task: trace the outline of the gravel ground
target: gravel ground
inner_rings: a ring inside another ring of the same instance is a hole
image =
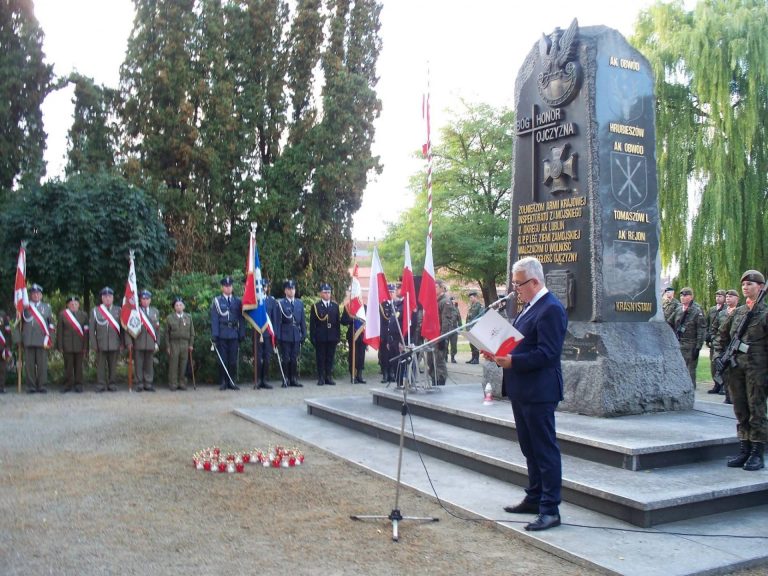
[[[440,517],[438,524],[401,524],[400,543],[392,543],[389,522],[353,522],[349,514],[387,513],[393,506],[394,484],[310,447],[300,446],[307,458],[304,467],[274,470],[250,465],[244,474],[211,474],[192,469],[192,453],[212,445],[233,449],[268,448],[271,444],[294,445],[290,440],[231,414],[234,408],[295,404],[310,396],[365,394],[378,378],[370,377],[368,385],[319,387],[306,380],[304,389],[222,392],[211,386],[201,386],[197,391],[127,394],[124,385],[118,393],[25,395],[7,394],[0,398],[0,575],[77,575],[276,574],[373,575],[410,574],[532,574],[585,575],[597,573],[539,550],[492,526],[453,519],[431,499],[404,488],[399,506],[410,515]],[[756,570],[738,572],[743,575],[764,573]]]

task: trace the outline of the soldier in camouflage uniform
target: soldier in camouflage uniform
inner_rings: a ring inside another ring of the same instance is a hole
[[[723,346],[727,346],[728,342],[722,343],[719,337],[719,332],[720,328],[727,317],[732,316],[739,305],[739,294],[735,289],[730,289],[726,292],[725,305],[715,320],[716,326],[713,332],[713,347],[710,353],[711,357],[713,376],[716,368],[716,359],[723,351]],[[728,386],[723,384],[722,389],[718,392],[725,395],[724,403],[728,404],[732,404],[730,393]]]
[[[472,291],[468,293],[470,304],[467,313],[466,320],[466,324],[468,324],[482,314],[483,308],[482,304],[478,301],[478,295],[476,291]],[[470,344],[471,352],[471,359],[465,363],[472,364],[479,364],[479,350],[474,345]]]
[[[694,390],[696,386],[696,371],[700,350],[704,342],[706,330],[706,322],[703,311],[694,300],[692,289],[686,286],[680,292],[681,304],[675,313],[672,325],[680,345],[680,350],[689,372]]]
[[[673,322],[676,311],[680,306],[680,302],[676,299],[674,297],[675,290],[671,286],[664,289],[662,296],[662,307],[665,321],[674,328]]]
[[[447,348],[448,344],[447,340],[443,339],[436,346],[436,350],[434,354],[429,354],[427,358],[428,364],[428,371],[433,385],[445,385],[447,377]],[[446,327],[451,321],[453,314],[453,306],[447,293],[448,289],[447,284],[441,280],[436,281],[437,289],[437,293],[438,315],[440,320],[441,334],[445,334],[449,331]]]
[[[717,334],[717,330],[719,326],[719,321],[718,317],[725,308],[725,303],[726,291],[721,289],[716,291],[716,305],[711,307],[708,311],[706,319],[706,328],[705,341],[710,350],[710,361],[711,375],[714,377],[715,368],[714,363],[715,355],[713,352],[714,340]],[[712,389],[708,390],[708,394],[717,394],[721,392],[720,388],[716,383]]]
[[[742,292],[747,299],[747,304],[738,307],[732,315],[727,317],[720,327],[718,338],[718,348],[724,350],[735,336],[742,319],[751,311],[747,327],[741,338],[742,343],[736,355],[737,366],[728,368],[725,372],[725,382],[729,389],[737,422],[737,432],[740,442],[740,453],[727,461],[727,467],[743,467],[744,470],[753,471],[764,468],[764,446],[768,436],[768,422],[766,416],[766,404],[768,381],[768,307],[764,301],[757,306],[752,305],[766,282],[763,274],[755,270],[748,270],[741,277]]]

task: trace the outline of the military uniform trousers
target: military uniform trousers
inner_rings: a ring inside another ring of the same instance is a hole
[[[169,362],[168,375],[169,389],[174,390],[185,385],[185,376],[187,367],[189,352],[190,341],[187,339],[175,338],[171,338],[169,342]]]
[[[7,375],[7,362],[3,355],[4,349],[0,347],[0,393],[5,392],[5,386]]]
[[[319,379],[332,380],[335,356],[338,341],[328,342],[321,342],[319,341],[314,344],[315,350],[317,369]]]
[[[97,390],[102,390],[106,388],[114,388],[119,350],[111,351],[97,351]]]
[[[271,335],[268,332],[262,335],[257,332],[254,332],[254,336],[257,340],[258,357],[257,368],[257,378],[259,383],[266,383],[269,376],[269,369],[272,356],[274,352]]]
[[[74,388],[81,391],[83,384],[83,369],[84,351],[78,352],[62,352],[64,362],[65,378],[64,390],[68,390]]]
[[[436,351],[427,353],[428,372],[434,384],[441,385],[445,384],[447,377],[447,366],[446,361],[447,355],[445,351],[447,350],[447,342],[444,340],[436,344]]]
[[[291,383],[295,383],[298,378],[298,359],[300,354],[301,342],[290,341],[286,340],[279,340],[278,344],[284,371],[286,379]]]
[[[351,373],[352,376],[361,375],[364,368],[366,351],[366,345],[364,341],[364,333],[362,333],[355,339],[354,354],[354,360],[353,357],[353,349],[351,341],[352,340],[351,335],[348,334],[347,340],[348,344],[348,365],[350,368],[354,366],[357,373]]]
[[[24,365],[26,388],[29,391],[38,391],[42,389],[47,385],[48,377],[47,371],[48,367],[48,351],[43,347],[31,347],[24,347]]]
[[[451,358],[455,357],[457,353],[458,333],[453,333],[448,339],[449,346],[450,350],[450,354]]]
[[[154,377],[154,349],[144,350],[138,350],[134,347],[133,352],[135,371],[136,386],[147,390],[152,389]]]
[[[740,440],[764,443],[768,442],[768,422],[766,416],[766,380],[768,373],[764,368],[749,368],[749,357],[738,355],[738,365],[727,370],[725,374],[725,382],[729,389],[735,416],[737,420],[737,433]]]
[[[699,351],[695,348],[681,347],[681,353],[686,364],[692,383],[694,390],[696,387],[696,373],[698,361],[698,355],[694,357],[694,353]]]
[[[237,384],[238,353],[239,347],[239,338],[223,338],[219,337],[216,342],[216,346],[223,363],[219,361],[219,382],[220,386],[228,386],[230,383],[227,373],[228,372],[233,384]],[[226,366],[226,371],[223,367]]]

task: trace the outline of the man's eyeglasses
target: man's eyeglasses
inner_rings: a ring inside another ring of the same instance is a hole
[[[521,283],[514,282],[510,282],[511,289],[516,291],[516,290],[525,285],[533,280],[535,278],[531,278]]]

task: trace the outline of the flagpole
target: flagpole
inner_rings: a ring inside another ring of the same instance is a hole
[[[431,140],[431,127],[430,104],[430,79],[429,62],[427,62],[427,92],[424,103],[423,114],[426,122],[427,136],[427,141],[424,147],[423,154],[427,159],[427,178],[428,216],[428,235],[431,240],[432,236],[432,174],[433,162]]]
[[[22,356],[22,352],[23,348],[21,343],[18,344],[17,363],[17,393],[21,394],[22,373],[23,365]],[[21,326],[19,326],[19,332],[21,335]]]

